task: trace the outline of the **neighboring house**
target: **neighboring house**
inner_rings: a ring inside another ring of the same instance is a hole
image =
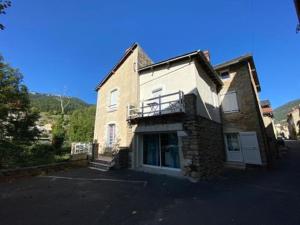
[[[273,110],[271,106],[271,104],[269,100],[261,100],[260,103],[262,110],[263,115],[263,119],[270,148],[270,149],[272,152],[273,150],[272,155],[277,155],[278,157],[278,154],[276,142],[277,138],[277,134],[274,123],[273,114]]]
[[[137,104],[139,101],[138,69],[144,66],[153,63],[146,55],[139,45],[135,43],[128,49],[126,51],[124,55],[117,64],[96,88],[97,92],[97,104],[95,124],[94,135],[94,140],[98,145],[98,154],[102,154],[115,148],[130,148],[135,127],[128,124],[127,119],[127,105],[130,103]]]
[[[265,165],[271,161],[271,154],[269,148],[259,99],[260,85],[256,69],[252,55],[248,54],[229,61],[216,66],[215,69],[219,74],[224,84],[219,94],[222,107],[222,121],[225,140],[227,161],[234,164],[248,164]]]
[[[300,133],[299,134],[300,126],[300,105],[291,110],[287,115],[287,120],[289,133],[290,135],[290,139],[292,139],[296,140],[298,137]]]
[[[289,139],[290,137],[288,126],[283,124],[277,123],[279,124],[275,124],[275,126],[277,137],[281,137],[285,139]]]
[[[241,57],[218,66],[214,69],[210,63],[208,52],[199,50],[165,60],[154,64],[143,51],[139,45],[134,44],[125,54],[115,67],[97,87],[98,95],[94,137],[98,145],[98,154],[102,155],[109,151],[120,151],[129,150],[131,167],[139,170],[178,175],[183,174],[193,177],[206,177],[220,173],[225,160],[231,163],[263,165],[267,164],[268,146],[258,95],[260,88],[252,56]]]

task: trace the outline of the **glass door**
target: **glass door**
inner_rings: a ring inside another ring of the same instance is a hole
[[[179,150],[178,143],[178,138],[176,133],[163,133],[159,134],[147,134],[143,135],[143,164],[148,165],[161,167],[176,168],[180,168]]]
[[[148,135],[143,135],[143,164],[156,166],[160,166],[160,162],[159,145],[159,135],[157,134],[146,134]]]

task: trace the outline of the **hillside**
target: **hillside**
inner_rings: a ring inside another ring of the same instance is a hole
[[[285,122],[286,120],[286,116],[289,111],[294,107],[300,104],[300,99],[296,99],[296,100],[291,101],[281,106],[274,109],[274,116],[275,122]]]
[[[52,114],[56,114],[60,112],[61,110],[60,106],[60,102],[58,101],[58,97],[54,95],[38,93],[30,93],[30,99],[32,107],[38,108],[37,109],[41,112],[46,112]],[[90,106],[90,105],[83,101],[77,98],[73,97],[67,97],[70,99],[64,98],[64,102],[66,102],[71,101],[65,109],[65,113],[67,114],[71,114],[70,113],[77,109],[84,108]]]

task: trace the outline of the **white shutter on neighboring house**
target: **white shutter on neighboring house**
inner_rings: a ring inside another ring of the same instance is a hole
[[[221,100],[222,108],[224,112],[235,112],[239,111],[239,109],[237,99],[236,92],[231,92],[221,96]]]

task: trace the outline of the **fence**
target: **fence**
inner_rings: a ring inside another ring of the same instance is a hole
[[[93,144],[91,143],[86,143],[78,142],[80,143],[76,142],[78,143],[72,143],[71,148],[71,155],[74,155],[83,153],[87,153],[88,155],[92,155]]]

